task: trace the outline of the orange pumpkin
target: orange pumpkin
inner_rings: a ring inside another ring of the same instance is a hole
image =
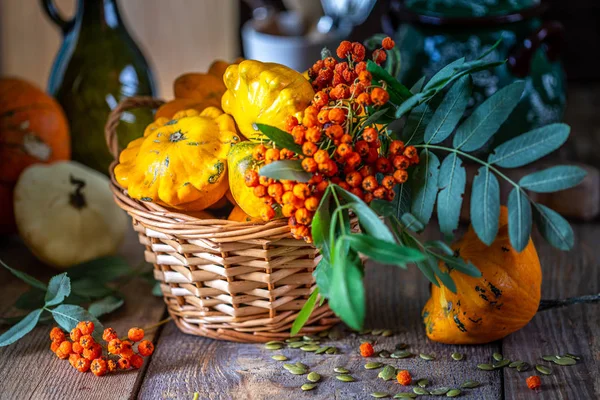
[[[201,112],[205,109],[210,106],[214,106],[212,102],[208,102],[201,99],[194,99],[180,98],[169,101],[158,108],[155,114],[155,120],[158,120],[160,118],[166,118],[170,120],[177,112],[190,109],[193,109]]]
[[[479,278],[471,277],[453,270],[449,272],[457,287],[457,294],[453,293],[445,287],[432,286],[431,296],[424,308],[422,314],[427,336],[434,341],[450,344],[478,344],[491,342],[502,338],[524,327],[537,312],[541,294],[541,267],[537,253],[531,238],[525,249],[520,254],[511,246],[508,233],[508,210],[502,206],[500,215],[499,232],[494,242],[489,247],[480,240],[471,226],[462,239],[452,246],[455,252],[478,267],[482,274]],[[440,269],[445,272],[449,269],[440,262]]]
[[[30,165],[37,163],[50,163],[60,160],[68,160],[71,154],[69,130],[67,120],[61,106],[51,97],[35,86],[28,82],[17,78],[1,78],[0,83],[0,184],[4,187],[0,190],[1,204],[12,203],[12,189],[22,171]],[[8,207],[0,207],[0,233],[15,232],[15,227],[12,212]]]
[[[223,79],[224,72],[230,64],[220,60],[216,60],[211,65],[207,73],[187,73],[180,76],[174,81],[174,95],[176,99],[189,99],[200,100],[210,106],[221,108],[221,96],[225,93],[226,89]]]

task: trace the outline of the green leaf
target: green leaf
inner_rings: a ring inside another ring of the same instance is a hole
[[[332,268],[330,262],[324,257],[322,257],[315,269],[313,273],[317,285],[320,291],[321,296],[325,298],[329,298],[330,294],[332,278]]]
[[[374,80],[377,81],[384,81],[387,85],[387,90],[390,96],[391,104],[399,105],[413,96],[409,89],[400,83],[396,78],[391,75],[383,68],[371,60],[367,60],[367,71],[371,73]]]
[[[44,309],[38,309],[33,311],[26,316],[20,321],[5,332],[0,335],[0,347],[7,346],[15,342],[33,330],[37,323],[43,310]]]
[[[311,226],[311,231],[315,247],[320,250],[320,252],[325,258],[330,259],[331,255],[331,247],[332,245],[329,240],[329,234],[331,227],[331,190],[328,186],[323,196],[313,218]]]
[[[279,180],[291,180],[301,182],[308,182],[312,176],[303,169],[300,160],[281,160],[279,161],[275,161],[262,167],[259,172],[260,175]]]
[[[538,128],[518,136],[506,142],[495,148],[493,153],[488,157],[488,162],[504,168],[514,168],[524,166],[549,154],[563,145],[566,141],[570,132],[570,128],[567,124],[557,123]]]
[[[433,112],[428,104],[424,103],[414,109],[409,115],[405,126],[402,132],[402,139],[406,145],[412,144],[413,145],[423,143],[426,127],[430,122]]]
[[[407,113],[419,105],[424,101],[425,101],[426,97],[423,93],[417,93],[400,104],[396,111],[395,116],[397,119],[401,118]]]
[[[133,271],[127,261],[123,257],[117,256],[105,256],[87,262],[81,263],[69,268],[68,275],[72,283],[77,280],[84,278],[88,278],[100,283],[104,283],[109,282],[128,274]]]
[[[519,182],[520,186],[528,190],[539,193],[545,193],[561,191],[576,186],[582,182],[587,174],[585,170],[576,166],[554,166],[547,169],[532,173],[522,178]]]
[[[89,313],[97,318],[103,315],[108,314],[118,309],[124,304],[124,300],[122,298],[111,295],[90,304],[88,308]]]
[[[441,165],[438,179],[438,187],[441,189],[438,195],[437,206],[437,214],[441,232],[448,235],[453,235],[453,231],[458,228],[460,214],[466,183],[466,171],[461,160],[456,153],[450,153],[444,160]]]
[[[410,210],[411,204],[411,197],[410,186],[409,182],[404,184],[398,185],[394,188],[396,195],[394,201],[396,211],[396,215],[399,219],[403,215]]]
[[[497,131],[512,112],[519,102],[525,86],[524,81],[517,81],[501,89],[482,103],[458,128],[453,140],[453,147],[468,152],[476,150],[482,147]]]
[[[333,189],[337,192],[347,201],[349,205],[354,211],[358,217],[360,225],[364,232],[381,240],[390,242],[394,242],[394,237],[392,233],[382,220],[379,217],[366,203],[356,196],[338,186]]]
[[[36,288],[32,288],[19,296],[15,302],[13,306],[19,309],[24,310],[33,310],[38,308],[42,308],[44,305],[45,292],[40,290]]]
[[[160,282],[156,282],[153,286],[152,291],[152,295],[158,297],[162,297],[163,295],[161,287]]]
[[[433,115],[430,122],[426,127],[424,140],[428,143],[439,143],[445,140],[452,133],[462,117],[466,109],[471,96],[472,91],[471,76],[465,76],[452,86]]]
[[[425,86],[424,91],[431,89],[435,89],[440,87],[444,85],[453,75],[460,71],[460,67],[465,63],[465,57],[458,59],[442,68],[434,75],[432,77]]]
[[[303,154],[301,146],[295,143],[293,137],[288,133],[278,128],[272,126],[261,124],[256,124],[257,128],[266,136],[272,141],[274,142],[277,147],[282,149],[285,148],[294,152],[298,154]]]
[[[346,240],[350,243],[350,247],[356,251],[365,255],[375,261],[386,264],[390,264],[398,266],[402,268],[406,268],[406,264],[423,260],[425,257],[421,252],[415,249],[390,242],[385,242],[371,236],[362,234],[353,234],[341,238],[338,240]]]
[[[31,286],[38,289],[45,291],[47,290],[47,285],[42,282],[31,276],[21,271],[14,269],[10,267],[0,259],[0,264],[15,276]]]
[[[488,56],[490,54],[503,42],[503,38],[501,36],[494,44],[478,57],[478,60],[481,60]]]
[[[428,257],[426,260],[419,262],[415,263],[419,269],[430,282],[436,286],[440,287],[440,282],[436,279],[436,275],[433,270],[438,270],[437,263],[432,257]]]
[[[500,189],[498,181],[494,174],[485,166],[479,169],[473,180],[470,207],[470,215],[474,231],[482,242],[489,246],[493,243],[498,231],[499,218],[500,212]]]
[[[574,236],[573,231],[569,223],[559,214],[553,210],[541,204],[536,204],[534,210],[534,219],[538,229],[542,235],[552,246],[565,251],[572,249],[574,242]]]
[[[365,292],[363,284],[363,277],[362,266],[359,258],[354,251],[345,252],[343,240],[339,240],[335,243],[332,270],[332,276],[329,300],[329,307],[351,328],[357,330],[362,329],[365,317],[366,309]]]
[[[290,334],[293,336],[297,335],[309,319],[315,307],[319,292],[318,286],[312,293],[301,309],[293,323]]]
[[[439,168],[440,164],[439,160],[435,154],[425,149],[420,153],[420,162],[413,172],[411,189],[412,197],[412,202],[411,213],[425,225],[430,221],[438,191],[438,184]]]
[[[402,223],[403,223],[405,228],[415,232],[420,232],[424,230],[425,226],[413,215],[407,212],[402,215],[400,219]]]
[[[415,94],[421,91],[424,85],[424,83],[426,78],[427,77],[423,76],[410,88],[411,93]]]
[[[386,106],[386,108],[381,109],[370,114],[361,124],[361,130],[363,127],[367,127],[375,123],[384,115],[390,110]]]
[[[71,289],[70,280],[66,273],[62,273],[51,278],[48,285],[48,289],[45,296],[45,306],[53,306],[62,303],[66,297],[70,295]]]
[[[453,293],[457,293],[456,285],[452,278],[448,272],[442,272],[437,262],[434,260],[428,264],[432,270],[441,283],[449,290]]]
[[[104,329],[102,325],[97,318],[81,306],[65,304],[61,304],[55,308],[50,310],[54,319],[61,328],[69,333],[80,321],[92,321],[95,326],[94,334],[101,335]]]
[[[531,231],[532,221],[531,206],[525,194],[519,188],[515,187],[509,194],[508,203],[508,224],[509,236],[512,247],[518,252],[522,251],[528,243]]]
[[[439,254],[435,253],[435,257],[443,261],[449,269],[452,269],[465,274],[469,276],[476,277],[481,277],[482,275],[478,268],[471,263],[472,262],[467,262],[460,257],[452,255],[448,256],[448,255]]]
[[[377,214],[383,217],[389,217],[396,214],[396,209],[392,203],[386,200],[374,199],[369,205]]]
[[[450,246],[443,241],[439,240],[432,240],[434,241],[429,241],[425,243],[425,247],[429,249],[438,249],[442,251],[444,255],[452,256],[454,253]]]

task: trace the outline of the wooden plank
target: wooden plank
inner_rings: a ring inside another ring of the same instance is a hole
[[[532,394],[525,384],[526,377],[535,374],[541,376],[542,389],[537,399],[600,399],[600,343],[597,339],[600,328],[600,305],[575,305],[564,308],[540,312],[525,328],[503,340],[502,350],[505,357],[513,359],[521,359],[531,363],[540,363],[552,368],[553,374],[549,376],[544,376],[536,372],[521,373],[506,369],[503,378],[506,399],[532,399]],[[567,253],[553,249],[542,240],[536,240],[543,270],[542,299],[563,298],[600,292],[600,269],[597,264],[600,259],[600,249],[598,240],[600,236],[600,226],[580,224],[573,227],[578,241],[575,249]],[[582,360],[573,366],[560,366],[540,360],[542,355],[560,355],[568,352],[582,356]]]
[[[144,373],[146,366],[140,371],[129,371],[109,377],[98,378],[90,373],[82,374],[74,370],[66,360],[60,360],[50,352],[48,333],[51,325],[44,325],[37,328],[17,343],[0,349],[0,399],[12,400],[29,398],[36,399],[121,399],[133,397]],[[120,334],[125,334],[127,329],[132,326],[148,326],[160,320],[165,310],[163,300],[151,295],[151,285],[140,279],[134,279],[121,288],[126,298],[125,305],[118,311],[103,319],[104,325],[114,327]],[[57,272],[39,263],[16,237],[2,238],[0,245],[0,258],[15,268],[25,271],[41,279],[46,279]],[[16,279],[6,269],[0,268],[0,315],[5,316],[21,315],[21,312],[9,311],[15,299],[27,289],[27,285]],[[124,244],[122,253],[132,265],[138,265],[143,255],[143,249],[137,242],[137,237],[131,229]],[[155,332],[149,332],[147,336],[152,341]]]

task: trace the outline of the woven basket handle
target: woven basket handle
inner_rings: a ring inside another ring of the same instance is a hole
[[[123,113],[128,110],[139,108],[150,108],[155,109],[163,105],[165,101],[147,96],[139,96],[137,97],[128,97],[121,101],[110,113],[105,126],[105,138],[109,151],[117,162],[118,160],[120,151],[118,142],[117,129]]]

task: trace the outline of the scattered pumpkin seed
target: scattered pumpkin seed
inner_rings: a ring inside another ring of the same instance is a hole
[[[315,354],[322,354],[326,352],[329,348],[329,346],[325,346],[321,347],[315,351]]]
[[[431,394],[425,389],[417,386],[413,388],[413,392],[418,395],[427,395]]]
[[[309,391],[314,389],[317,385],[314,383],[306,383],[302,385],[301,388],[304,391]]]
[[[375,393],[371,393],[370,396],[376,398],[385,398],[389,397],[389,395],[388,393],[380,392],[373,392]]]
[[[502,361],[504,358],[502,354],[495,352],[492,356],[495,361]]]
[[[275,340],[276,341],[270,341],[266,343],[265,344],[265,345],[278,344],[284,345],[285,344],[284,342]]]
[[[307,370],[303,368],[295,367],[289,367],[291,368],[286,368],[289,372],[295,375],[302,375],[306,374]]]
[[[334,370],[334,372],[341,374],[345,374],[349,373],[349,370],[343,367],[335,367]]]
[[[574,365],[578,362],[574,359],[569,357],[564,357],[562,358],[556,358],[558,359],[554,360],[554,363],[563,366],[567,366]]]
[[[368,370],[381,368],[381,367],[383,364],[379,362],[370,362],[366,364],[365,363],[364,368]]]
[[[417,383],[417,385],[423,388],[429,385],[429,380],[427,379],[420,379]]]
[[[409,398],[413,399],[417,397],[418,396],[414,393],[406,392],[402,392],[397,394],[392,398],[397,399],[402,399]]]
[[[552,370],[550,368],[543,365],[537,364],[535,367],[537,371],[541,373],[541,374],[548,375],[552,374]]]
[[[576,360],[581,360],[581,357],[576,355],[574,355],[570,353],[566,353],[565,356],[566,357],[572,358]]]
[[[289,359],[286,356],[282,355],[275,355],[271,357],[273,360],[280,361],[286,361]]]
[[[510,360],[506,359],[503,359],[493,364],[492,366],[497,369],[505,367],[510,364]]]
[[[402,342],[397,344],[396,343],[395,348],[397,350],[403,350],[407,348],[408,346],[408,344]]]
[[[318,340],[319,338],[318,336],[312,335],[304,335],[303,338],[306,341]]]
[[[263,347],[268,350],[279,350],[283,348],[283,345],[279,343],[270,343],[272,344],[267,344]]]
[[[544,355],[543,354],[542,359],[546,361],[551,361],[551,362],[556,360],[557,358],[557,356],[553,355]]]
[[[371,330],[369,329],[364,329],[366,330],[359,331],[359,335],[365,335],[371,333]]]
[[[430,390],[429,393],[434,396],[439,396],[444,395],[451,389],[447,387],[441,387],[441,388]]]
[[[393,331],[389,329],[387,329],[383,331],[381,335],[384,337],[388,337],[393,335]]]
[[[414,354],[411,353],[403,350],[404,351],[397,351],[393,352],[390,356],[392,358],[398,359],[402,359],[410,357],[412,357]]]
[[[493,368],[492,364],[479,364],[478,363],[477,368],[481,370],[490,371],[494,370],[494,366]]]
[[[302,340],[301,337],[292,337],[287,339],[286,338],[285,342],[290,343],[298,342]]]
[[[319,374],[315,372],[310,372],[307,377],[307,379],[311,382],[316,383],[316,382],[320,381],[321,378],[320,374]]]
[[[380,335],[385,331],[382,329],[375,329],[371,331],[371,334],[376,336]]]
[[[456,397],[460,395],[461,394],[461,390],[459,389],[450,389],[446,394],[447,397]]]
[[[396,368],[390,365],[386,365],[383,370],[379,372],[378,377],[384,380],[384,381],[388,381],[394,377],[396,376]]]
[[[301,347],[299,348],[302,350],[308,352],[313,352],[319,349],[320,346],[319,346],[315,344],[308,344]]]
[[[302,341],[299,341],[295,342],[289,343],[288,347],[293,349],[297,349],[302,347],[306,344]]]
[[[289,370],[291,368],[297,368],[297,366],[295,364],[285,363],[284,362],[283,367],[284,369]]]
[[[423,353],[420,353],[419,356],[422,359],[427,361],[431,361],[435,359],[436,358],[432,355]]]
[[[326,354],[330,355],[335,354],[339,353],[338,352],[338,349],[335,347],[330,347],[326,350]]]
[[[304,344],[307,345],[320,345],[320,341],[304,341]]]
[[[344,382],[352,382],[356,380],[350,375],[344,374],[340,374],[342,375],[336,375],[336,379],[337,379]]]
[[[460,353],[456,352],[454,353],[452,353],[451,358],[456,361],[460,361],[464,359],[464,355]]]
[[[468,380],[469,381],[465,381],[461,386],[461,388],[475,388],[480,386],[480,383],[476,381]]]
[[[295,365],[300,368],[303,368],[307,370],[310,368],[307,365],[300,362],[296,362]]]
[[[524,362],[522,364],[516,367],[517,371],[519,372],[523,372],[529,370],[531,366],[528,363]]]
[[[386,350],[381,350],[378,354],[379,357],[384,358],[389,358],[390,356],[390,352]]]
[[[519,366],[524,364],[524,362],[520,360],[519,360],[511,362],[508,366],[510,368],[515,368]]]

